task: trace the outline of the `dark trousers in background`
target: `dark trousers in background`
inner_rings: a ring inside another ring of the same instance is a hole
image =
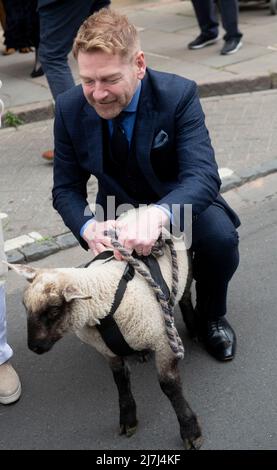
[[[2,0],[2,20],[5,20],[4,35],[5,39],[4,43],[8,49],[9,48],[21,49],[33,46],[37,48],[39,40],[39,20],[37,12],[37,0]]]
[[[0,23],[2,27],[3,31],[5,31],[5,30],[6,15],[3,3],[3,0],[0,0]]]
[[[210,39],[218,35],[218,27],[219,25],[217,17],[215,1],[213,0],[192,0],[193,5],[196,15],[201,32]],[[224,40],[228,40],[232,38],[241,38],[242,34],[238,28],[238,0],[220,0],[219,5],[222,21],[222,25],[226,32],[224,36]]]
[[[109,6],[110,0],[62,0],[39,8],[40,24],[40,33],[39,56],[40,61],[48,82],[54,101],[58,95],[74,86],[75,84],[71,70],[68,64],[68,55],[72,48],[74,39],[80,26],[87,17],[104,6]]]
[[[204,211],[192,225],[193,276],[196,281],[197,307],[202,318],[211,319],[217,319],[226,314],[226,305],[228,284],[239,264],[238,238],[238,234],[231,220],[223,208],[213,205]]]

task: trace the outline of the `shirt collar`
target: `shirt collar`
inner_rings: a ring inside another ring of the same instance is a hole
[[[126,112],[134,113],[137,111],[138,103],[140,95],[141,89],[141,81],[140,81],[135,93],[132,98],[130,102],[127,107],[122,111]]]

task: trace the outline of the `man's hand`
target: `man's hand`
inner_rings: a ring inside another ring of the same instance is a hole
[[[111,243],[111,238],[105,234],[110,230],[115,230],[115,220],[110,220],[102,222],[96,221],[94,218],[87,226],[83,234],[83,237],[86,242],[94,255],[95,256],[104,251],[108,248],[114,249]]]
[[[139,255],[147,256],[150,254],[153,246],[159,237],[163,226],[165,226],[168,222],[169,216],[160,208],[152,206],[145,210],[137,211],[136,216],[131,224],[127,217],[126,222],[123,220],[116,221],[116,228],[118,236],[118,241],[127,250],[131,253],[134,249]],[[121,260],[122,258],[119,252],[115,251],[114,254],[116,259]]]

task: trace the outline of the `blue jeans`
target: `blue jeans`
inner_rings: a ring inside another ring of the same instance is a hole
[[[79,28],[85,19],[92,13],[101,7],[110,5],[110,0],[61,0],[39,8],[40,26],[39,59],[48,82],[54,100],[61,93],[69,89],[75,85],[71,70],[68,64],[68,55],[72,48],[75,37]]]
[[[212,204],[208,209],[201,213],[197,220],[193,222],[192,229],[193,276],[196,281],[197,307],[201,316],[210,319],[216,319],[226,314],[226,307],[228,284],[239,264],[238,238],[238,234],[231,220],[223,208]]]
[[[0,284],[0,365],[7,361],[13,355],[13,351],[7,343],[6,319],[6,312],[5,295],[5,291],[4,284]]]
[[[218,33],[218,22],[216,13],[215,2],[214,0],[192,0],[199,26],[202,33],[209,38],[217,37]],[[241,38],[242,34],[238,28],[238,0],[220,0],[219,4],[223,27],[227,33],[224,36],[224,40],[228,40],[234,38]]]

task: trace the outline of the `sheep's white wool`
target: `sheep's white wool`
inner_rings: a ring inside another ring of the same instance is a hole
[[[92,296],[84,300],[80,298],[68,303],[62,331],[73,331],[84,341],[92,345],[100,352],[106,356],[114,356],[104,343],[95,325],[108,314],[111,308],[118,285],[126,266],[126,262],[113,259],[107,263],[98,261],[87,268],[76,268],[40,270],[26,292],[24,297],[27,310],[33,314],[47,305],[58,305],[63,298],[64,292],[73,289],[83,296]],[[168,352],[168,342],[166,334],[162,310],[152,289],[141,275],[136,273],[133,279],[128,284],[123,298],[114,316],[117,323],[127,343],[135,350],[152,349],[150,350]],[[188,260],[183,240],[175,240],[179,271],[178,275],[179,281],[176,302],[180,300],[184,290],[188,274]],[[157,258],[164,278],[170,289],[172,282],[172,266],[170,249],[166,244],[163,256]],[[147,269],[142,261],[141,266]]]

